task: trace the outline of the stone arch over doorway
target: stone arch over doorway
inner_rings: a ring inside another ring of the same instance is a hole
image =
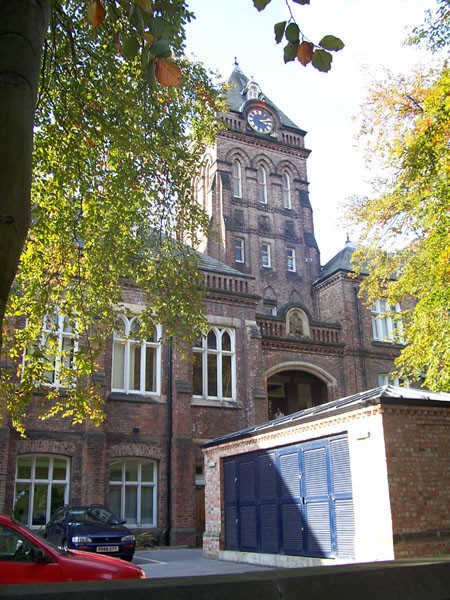
[[[302,361],[293,361],[279,364],[267,370],[266,374],[268,397],[268,418],[271,419],[296,412],[322,404],[334,399],[337,383],[335,378],[322,368]]]

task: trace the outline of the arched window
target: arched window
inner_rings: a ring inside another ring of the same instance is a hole
[[[261,203],[267,204],[267,181],[266,172],[264,167],[259,167],[257,172],[258,192],[258,198]]]
[[[242,173],[241,164],[239,160],[234,160],[232,167],[233,189],[233,196],[238,198],[242,198]]]
[[[66,315],[56,312],[57,313],[45,315],[43,322],[42,347],[47,358],[48,370],[45,374],[45,380],[41,383],[55,387],[67,385],[69,375],[69,371],[73,371],[76,367],[76,352],[78,348],[78,333],[76,329],[77,323],[75,318],[69,319]],[[25,360],[32,355],[32,351],[27,350],[25,356]]]
[[[157,523],[157,463],[152,460],[144,460],[131,458],[111,462],[110,469],[109,509],[121,519],[126,519],[128,525],[135,526],[155,527]]]
[[[193,349],[194,355],[193,382],[193,395],[205,399],[236,401],[236,367],[235,344],[235,333],[232,329],[216,327],[212,327],[205,338],[199,339]]]
[[[256,99],[258,98],[259,94],[259,90],[258,86],[254,83],[250,83],[248,86],[247,96],[247,100]]]
[[[15,500],[13,513],[15,519],[29,527],[42,527],[49,519],[58,506],[68,503],[69,499],[70,463],[68,458],[59,456],[49,456],[41,454],[28,455],[22,455],[17,458],[14,496]]]
[[[137,317],[128,318],[123,315],[117,321],[116,328],[114,333],[112,379],[112,391],[128,393],[135,393],[147,395],[160,394],[160,386],[161,346],[159,340],[161,333],[159,325],[154,331],[150,339],[142,341],[139,334],[140,325]]]
[[[291,198],[291,189],[290,178],[288,174],[284,173],[282,177],[283,204],[285,209],[286,208],[291,209],[292,205]]]

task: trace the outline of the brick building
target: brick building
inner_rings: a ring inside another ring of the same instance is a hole
[[[158,529],[170,543],[200,544],[204,527],[204,470],[201,446],[204,442],[272,419],[279,412],[289,414],[387,383],[400,347],[393,336],[399,328],[389,312],[401,307],[385,307],[382,299],[368,312],[357,297],[358,281],[348,277],[353,246],[348,242],[340,253],[323,267],[314,234],[313,212],[309,197],[306,165],[309,152],[304,146],[305,133],[265,96],[257,83],[246,78],[236,63],[230,78],[229,112],[223,115],[225,126],[205,156],[201,177],[195,183],[195,196],[210,216],[211,232],[201,243],[201,267],[205,283],[205,307],[210,328],[207,336],[192,349],[193,361],[183,359],[177,350],[158,344],[159,331],[143,344],[132,337],[144,299],[130,283],[123,292],[128,311],[113,339],[108,340],[101,361],[106,419],[97,429],[90,424],[72,426],[57,417],[43,422],[29,416],[26,438],[21,438],[4,419],[0,429],[0,510],[9,512],[20,494],[25,523],[40,528],[60,502],[107,504],[133,528]],[[71,335],[64,328],[64,319],[59,315],[57,324],[62,348]]]
[[[384,385],[378,388],[333,401],[241,431],[234,432],[205,444],[206,484],[206,529],[204,537],[204,553],[210,557],[275,566],[307,566],[387,560],[448,554],[450,550],[450,518],[447,507],[450,490],[449,440],[450,424],[450,395]]]

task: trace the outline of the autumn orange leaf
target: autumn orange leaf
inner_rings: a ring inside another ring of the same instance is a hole
[[[181,85],[182,81],[182,76],[181,69],[175,63],[171,62],[159,57],[156,57],[155,62],[155,76],[158,82],[162,85],[173,87],[177,87]]]
[[[214,106],[215,103],[214,100],[206,91],[202,86],[198,85],[197,88],[197,93],[200,98],[211,106]]]
[[[119,29],[118,31],[116,31],[114,39],[117,50],[121,55],[122,51],[121,34],[120,30]]]
[[[95,28],[99,26],[104,20],[106,16],[106,11],[101,1],[102,0],[88,0],[87,15],[88,22]]]
[[[311,62],[313,56],[314,46],[311,42],[303,41],[299,46],[297,52],[297,58],[301,64],[305,66]]]

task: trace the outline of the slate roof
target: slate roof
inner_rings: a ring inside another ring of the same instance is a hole
[[[387,385],[339,399],[313,407],[248,428],[222,436],[205,443],[203,447],[210,447],[237,440],[255,436],[269,432],[287,428],[293,425],[316,420],[367,406],[381,404],[428,406],[447,406],[450,410],[450,394],[432,392],[428,390],[400,387]]]
[[[319,275],[315,283],[317,283],[329,277],[339,271],[353,272],[355,270],[351,262],[352,257],[356,247],[351,241],[347,241],[343,249],[339,252],[323,266]],[[366,274],[368,273],[364,268],[361,273]]]
[[[204,271],[214,272],[231,276],[238,277],[242,277],[250,279],[254,279],[254,277],[246,274],[234,268],[229,266],[224,263],[205,254],[199,253],[200,269]]]
[[[229,88],[227,95],[227,100],[230,106],[231,111],[240,113],[246,101],[246,97],[242,95],[242,91],[250,80],[241,70],[237,62],[235,62],[233,70],[227,81]],[[282,125],[298,130],[303,134],[307,133],[299,127],[286,115],[266,96],[262,94],[259,99],[263,101],[274,109],[278,114]]]

